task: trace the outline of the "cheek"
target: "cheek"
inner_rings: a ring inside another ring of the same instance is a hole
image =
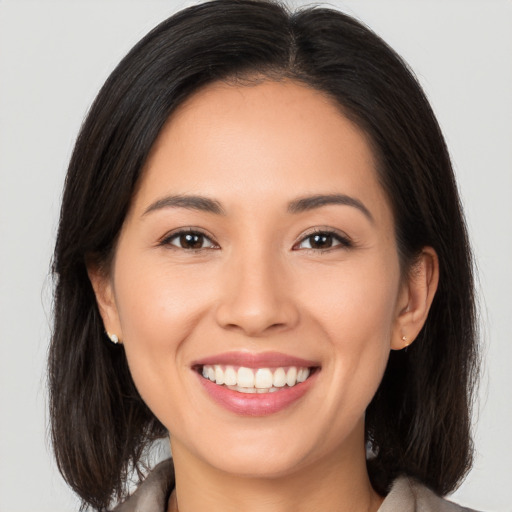
[[[130,343],[158,344],[159,340],[166,340],[168,345],[171,340],[179,341],[194,325],[196,317],[206,308],[209,301],[208,289],[205,285],[205,273],[191,268],[183,268],[170,264],[163,257],[156,258],[150,257],[135,257],[122,259],[116,263],[115,273],[116,293],[116,302],[124,338]]]
[[[163,403],[169,401],[169,395],[164,391],[176,389],[181,374],[174,370],[184,365],[184,355],[187,345],[186,341],[194,330],[205,312],[209,310],[211,299],[205,291],[203,277],[193,272],[179,272],[165,265],[147,262],[142,259],[138,262],[134,257],[116,262],[115,275],[115,295],[125,352],[133,379],[140,394],[149,407],[157,414]]]
[[[360,416],[373,396],[380,382],[389,356],[391,337],[395,319],[396,302],[399,288],[399,265],[393,260],[383,260],[366,264],[348,265],[341,271],[331,272],[323,277],[317,276],[314,290],[307,298],[307,308],[312,319],[316,320],[330,344],[330,356],[327,371],[335,383],[327,400],[330,406],[336,403],[343,403],[345,413],[350,410],[356,417]]]
[[[392,259],[379,260],[374,258],[362,259],[335,269],[329,268],[315,276],[314,287],[309,287],[308,292],[302,294],[302,299],[313,317],[318,318],[330,336],[332,340],[358,341],[360,343],[362,339],[385,338],[388,342],[395,316],[396,303],[399,289],[399,270],[397,262]]]

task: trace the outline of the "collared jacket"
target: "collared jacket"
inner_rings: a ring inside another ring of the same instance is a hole
[[[403,476],[394,481],[390,491],[377,512],[477,512],[471,509],[465,508],[442,498],[414,479]],[[174,471],[171,459],[168,459],[155,467],[155,468],[133,494],[124,502],[115,508],[113,512],[166,512],[169,497],[174,487]]]

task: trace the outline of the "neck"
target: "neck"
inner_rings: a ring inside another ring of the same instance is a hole
[[[268,477],[250,477],[230,474],[213,467],[204,461],[193,456],[178,442],[172,441],[172,448],[176,478],[176,487],[169,505],[169,511],[194,512],[205,510],[212,512],[264,512],[309,512],[313,510],[321,510],[325,512],[376,512],[383,500],[372,488],[367,474],[364,448],[363,442],[360,449],[339,450],[327,457],[299,467],[293,472],[278,476]]]

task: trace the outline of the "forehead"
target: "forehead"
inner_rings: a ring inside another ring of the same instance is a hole
[[[252,85],[211,84],[192,96],[173,113],[157,139],[147,161],[137,196],[137,202],[147,202],[156,194],[172,193],[177,194],[199,193],[213,196],[228,204],[243,199],[247,205],[252,199],[257,207],[274,199],[285,201],[294,196],[331,193],[363,195],[373,203],[387,203],[377,179],[375,160],[366,136],[355,124],[342,114],[341,108],[321,92],[291,81],[267,81]]]

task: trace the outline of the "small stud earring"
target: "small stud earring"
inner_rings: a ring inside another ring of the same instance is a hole
[[[410,343],[409,343],[407,338],[404,334],[404,336],[401,337],[403,338],[401,338],[404,343],[404,346],[407,347],[408,347]]]
[[[119,339],[117,335],[116,334],[112,334],[107,332],[108,333],[106,333],[112,343],[117,344],[119,343]]]

